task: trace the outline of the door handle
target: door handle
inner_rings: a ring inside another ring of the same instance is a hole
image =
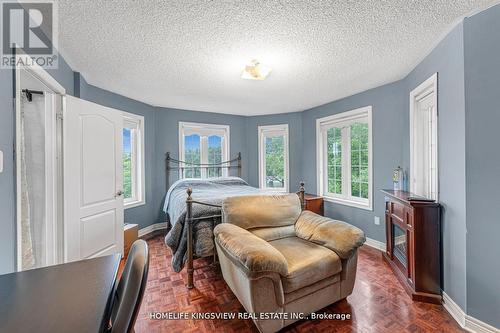
[[[119,197],[123,195],[123,192],[124,191],[120,190],[116,192],[118,193],[115,194],[115,197]]]

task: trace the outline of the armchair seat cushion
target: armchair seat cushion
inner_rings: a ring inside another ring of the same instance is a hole
[[[337,274],[342,271],[341,261],[338,255],[330,249],[294,236],[268,242],[281,253],[287,261],[288,267],[288,274],[282,278],[283,288],[285,293],[289,293],[313,284],[319,281]]]

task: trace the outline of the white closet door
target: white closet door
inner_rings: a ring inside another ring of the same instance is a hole
[[[122,170],[122,116],[120,111],[76,98],[67,95],[64,119],[64,200],[65,260],[71,261],[116,253],[123,253],[123,202],[122,187],[123,183]]]

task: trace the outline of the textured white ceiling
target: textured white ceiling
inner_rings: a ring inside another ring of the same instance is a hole
[[[157,106],[245,115],[255,115],[299,111],[319,105],[402,78],[422,59],[457,19],[474,10],[495,2],[490,0],[396,0],[374,1],[361,0],[341,1],[282,1],[259,0],[236,1],[180,0],[176,1],[154,0],[59,0],[60,50],[75,71],[80,71],[90,84]],[[239,77],[247,61],[255,58],[272,68],[272,72],[265,81],[244,80]]]

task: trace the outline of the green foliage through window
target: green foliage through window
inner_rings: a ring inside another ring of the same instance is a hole
[[[361,198],[368,199],[369,178],[368,171],[368,124],[364,123],[356,123],[351,126],[351,192],[352,196]]]
[[[330,128],[327,133],[327,151],[328,173],[328,193],[342,194],[342,130],[339,128]]]
[[[347,127],[333,127],[327,130],[326,134],[327,138],[327,173],[328,177],[327,192],[332,194],[347,195],[344,191],[343,182],[347,182],[346,186],[351,189],[351,196],[364,199],[369,199],[369,128],[367,123],[361,122],[356,122]],[[350,160],[344,162],[345,155],[350,148]],[[350,179],[346,178],[347,174],[342,174],[350,172],[351,174]]]
[[[201,135],[194,134],[189,136],[185,136],[184,149],[185,149],[184,156],[185,161],[193,164],[194,165],[187,164],[184,174],[184,178],[202,178],[202,168],[208,178],[221,177],[223,173],[221,167],[203,167],[195,166],[201,163]],[[212,164],[216,164],[220,165],[222,161],[222,136],[213,135],[208,137],[208,157],[205,163]]]
[[[123,160],[122,158],[123,164],[123,195],[124,199],[132,198],[132,183],[133,179],[132,174],[132,146],[131,148],[132,140],[132,134],[133,136],[132,130],[128,128],[124,128],[123,131]]]
[[[132,167],[131,154],[129,153],[125,153],[124,151],[123,156],[123,186],[124,198],[127,199],[132,197]]]
[[[201,164],[201,149],[200,136],[195,134],[189,136],[185,136],[185,151],[184,160],[189,163],[197,164]],[[184,172],[184,178],[201,178],[201,168],[197,167],[190,164],[186,164]]]
[[[266,187],[271,188],[284,188],[285,186],[285,136],[275,136],[273,137],[265,137],[265,149],[266,183]]]
[[[222,161],[222,137],[214,135],[208,137],[208,164],[220,164]],[[208,169],[208,178],[217,177],[222,177],[222,168],[218,167],[212,167]]]

